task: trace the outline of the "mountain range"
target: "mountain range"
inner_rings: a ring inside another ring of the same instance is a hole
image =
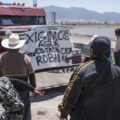
[[[62,19],[60,20],[65,19],[70,19],[74,20],[72,19],[76,20],[80,19],[89,20],[95,20],[102,21],[111,22],[109,21],[120,23],[120,13],[114,12],[107,12],[101,13],[94,11],[83,8],[73,7],[67,8],[55,6],[48,6],[43,8],[45,8],[45,11],[54,12],[52,11],[56,12],[56,18],[58,19]]]

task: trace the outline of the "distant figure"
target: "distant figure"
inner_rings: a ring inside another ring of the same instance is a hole
[[[120,51],[120,28],[118,28],[115,30],[116,42],[115,50],[116,52]]]
[[[61,114],[60,119],[61,120],[67,120],[68,115],[70,115],[71,119],[72,120],[120,120],[120,68],[110,63],[107,58],[109,57],[111,49],[111,44],[110,40],[106,37],[104,37],[100,36],[100,37],[95,38],[91,44],[90,50],[90,54],[91,60],[81,65],[76,69],[71,77],[69,84],[65,92],[64,97],[62,102],[58,107]]]
[[[115,31],[116,40],[115,53],[114,54],[115,64],[120,67],[120,28],[117,28]]]

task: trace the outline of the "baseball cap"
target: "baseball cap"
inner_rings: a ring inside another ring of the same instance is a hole
[[[111,42],[109,38],[103,36],[99,36],[97,37],[93,40],[91,44],[91,48],[93,49],[95,56],[97,54],[98,55],[105,54],[109,54],[111,50]]]

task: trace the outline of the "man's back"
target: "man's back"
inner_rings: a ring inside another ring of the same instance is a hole
[[[82,70],[80,75],[79,77],[83,79],[79,79],[81,82],[81,94],[75,107],[71,113],[71,117],[75,119],[72,120],[120,120],[120,92],[119,94],[120,88],[120,68],[110,64],[109,62],[100,60],[96,60],[96,61],[90,64]]]
[[[17,74],[24,74],[28,72],[27,70],[28,68],[27,69],[27,64],[29,64],[30,63],[28,58],[27,55],[19,53],[17,50],[16,52],[10,53],[12,52],[8,52],[2,55],[0,59],[0,69],[4,75]]]
[[[71,80],[67,88],[63,99],[62,104],[59,104],[59,111],[61,111],[61,118],[66,118],[69,113],[71,117],[71,120],[120,120],[120,92],[119,94],[120,88],[120,68],[119,68],[116,66],[110,64],[107,59],[99,59],[97,60],[93,60],[86,63],[78,67],[75,71],[71,77]]]

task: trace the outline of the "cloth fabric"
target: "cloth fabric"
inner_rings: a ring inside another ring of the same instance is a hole
[[[22,101],[24,104],[24,114],[23,117],[24,115],[23,120],[31,120],[31,106],[30,102],[29,91],[18,91],[20,98],[21,96]]]
[[[30,91],[34,92],[35,88],[33,86],[22,80],[17,79],[13,78],[9,78],[10,81],[13,85],[17,91],[22,91],[26,89],[29,91]]]
[[[77,68],[71,77],[70,82],[65,92],[63,100],[61,104],[58,105],[60,113],[61,111],[61,116],[62,118],[66,118],[68,115],[69,114],[70,115],[72,120],[120,120],[120,93],[119,95],[120,87],[120,68],[116,66],[111,64],[107,59],[101,59],[97,60],[92,60],[88,62],[83,64]]]
[[[116,43],[115,50],[116,52],[120,51],[120,35],[118,38],[117,36]]]
[[[4,111],[0,117],[0,120],[22,120],[23,118],[23,109],[24,105],[21,100],[18,94],[18,93],[13,86],[8,78],[4,77],[1,77],[0,80],[0,102],[5,110],[5,113]]]
[[[115,64],[120,67],[120,51],[116,52],[114,52]]]
[[[20,53],[18,50],[14,51],[16,50],[13,50],[9,51],[6,53],[2,55],[1,54],[0,61],[0,74],[3,76],[11,77],[13,78],[17,78],[25,81],[28,82],[28,77],[29,79],[30,84],[34,87],[36,87],[36,83],[35,76],[31,61],[29,57],[30,56],[28,56],[25,54]]]

